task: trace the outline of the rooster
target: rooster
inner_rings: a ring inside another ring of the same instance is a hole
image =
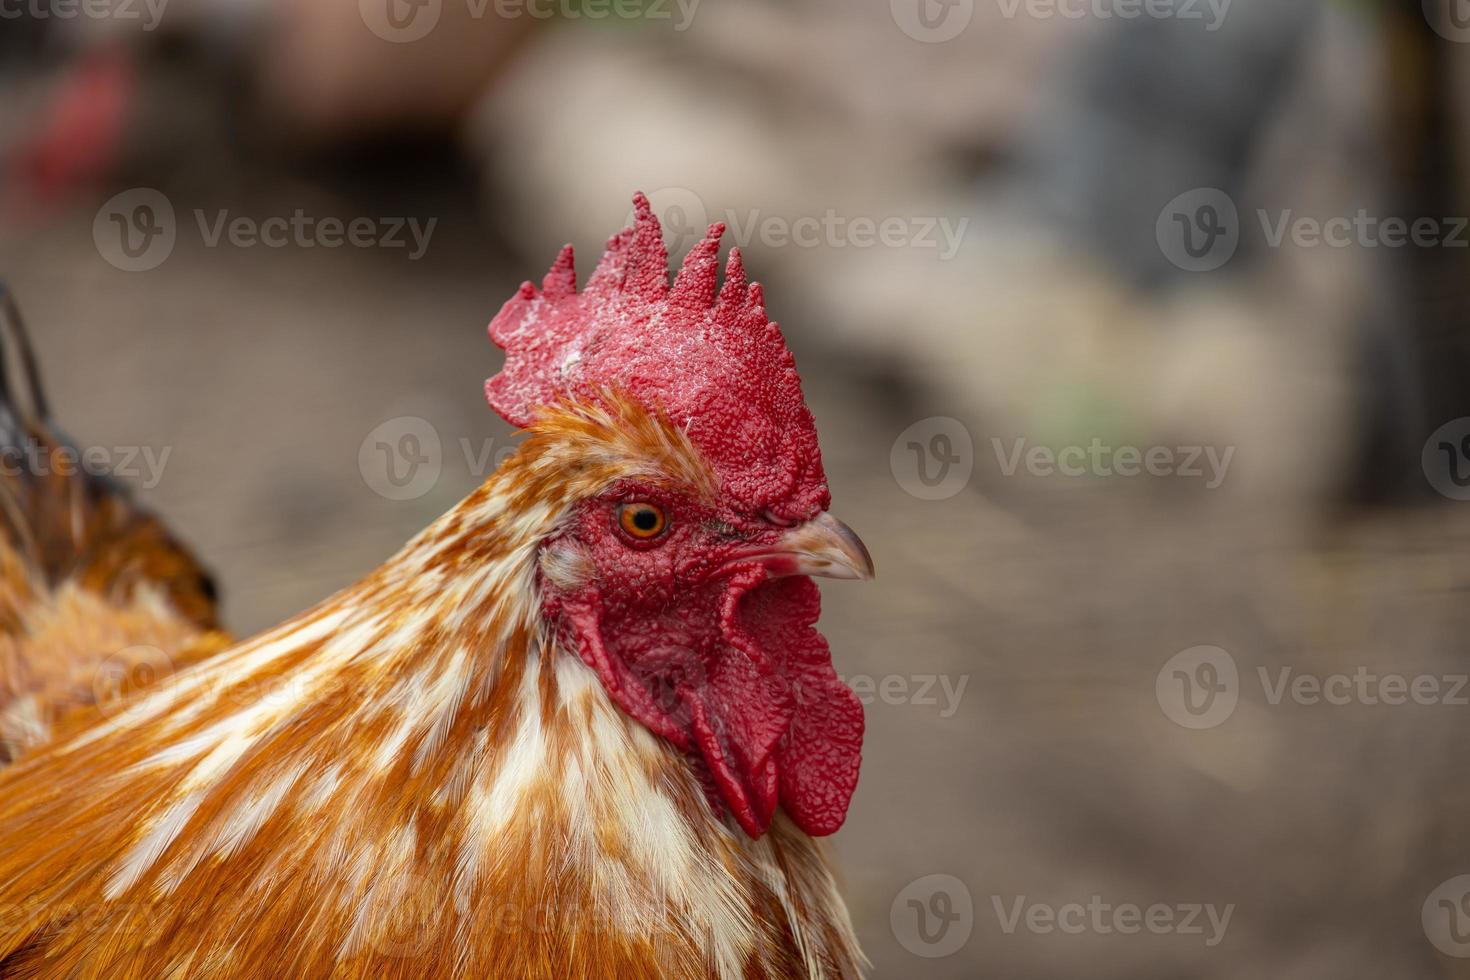
[[[820,597],[811,576],[868,579],[874,566],[857,536],[832,516],[815,430],[790,353],[734,249],[717,289],[721,225],[712,226],[670,286],[661,230],[645,196],[635,197],[635,225],[616,236],[580,291],[568,245],[538,288],[526,282],[489,325],[507,360],[485,389],[492,408],[526,433],[517,451],[474,492],[366,578],[283,625],[221,651],[122,701],[74,712],[0,777],[0,977],[159,978],[219,977],[776,978],[857,976],[864,963],[819,839],[840,827],[859,776],[863,708],[837,677],[816,623]],[[212,636],[211,607],[139,577],[87,595],[140,603],[193,631],[152,641],[187,658]],[[19,643],[21,661],[67,658],[68,650]],[[81,587],[48,578],[50,603]]]

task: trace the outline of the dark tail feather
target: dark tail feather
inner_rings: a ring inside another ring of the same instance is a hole
[[[165,590],[178,611],[207,629],[217,627],[216,591],[210,576],[154,515],[139,506],[128,488],[107,474],[98,474],[78,465],[80,450],[62,434],[52,417],[33,348],[12,290],[0,282],[0,460],[8,465],[0,466],[0,536],[48,587],[70,580],[102,595],[123,597],[144,582]],[[65,452],[72,465],[59,465],[58,452]]]
[[[6,283],[0,280],[0,326],[3,330],[3,354],[0,354],[0,398],[7,406],[15,406],[23,412],[28,411],[31,418],[44,423],[50,420],[49,407],[34,352],[14,295]]]
[[[211,579],[186,548],[115,479],[80,464],[87,458],[61,434],[50,416],[35,357],[13,296],[0,284],[0,634],[7,642],[0,644],[0,766],[51,740],[62,725],[86,723],[96,705],[120,695],[110,678],[120,668],[128,684],[156,679],[165,664],[174,669],[218,651],[226,640],[217,629],[216,595]],[[31,958],[0,959],[0,977],[33,975]],[[133,678],[139,663],[148,670]]]

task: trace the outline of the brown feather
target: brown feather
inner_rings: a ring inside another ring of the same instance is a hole
[[[40,423],[8,425],[8,438],[0,450],[0,611],[0,765],[52,737],[58,728],[81,722],[101,704],[223,648],[227,639],[218,631],[213,585],[195,560],[154,517],[135,504],[123,487],[76,465],[76,451]]]

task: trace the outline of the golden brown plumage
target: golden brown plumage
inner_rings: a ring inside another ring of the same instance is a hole
[[[872,563],[849,530],[824,513],[827,492],[812,432],[788,445],[747,424],[726,429],[761,444],[701,442],[691,421],[613,384],[541,399],[524,419],[525,441],[482,486],[366,578],[297,617],[67,726],[0,773],[0,978],[390,977],[829,979],[859,975],[862,958],[817,835],[836,829],[855,780],[861,713],[854,720],[817,631],[814,576],[867,577]],[[99,542],[153,542],[134,559],[90,549],[37,608],[69,610],[69,630],[121,635],[137,615],[151,642],[181,662],[219,642],[198,576],[155,526],[108,519]],[[774,357],[783,425],[810,426],[783,345],[742,275],[732,278],[740,329],[755,328],[752,364],[733,364],[769,387]],[[713,301],[713,278],[677,294],[687,315],[705,316]],[[47,660],[50,649],[33,623],[16,655],[23,666]],[[640,199],[639,248],[663,250],[656,223]],[[594,283],[612,284],[631,232],[616,241]],[[659,513],[648,535],[617,518],[629,505]],[[706,389],[727,396],[719,359],[705,352]],[[82,674],[98,657],[63,655],[61,675]],[[554,270],[559,297],[572,296],[569,254]],[[637,288],[658,292],[652,263]]]

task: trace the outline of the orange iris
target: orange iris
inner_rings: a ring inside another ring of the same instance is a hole
[[[653,538],[662,533],[666,526],[666,518],[662,509],[652,504],[644,502],[622,504],[619,511],[619,524],[623,531],[632,537],[645,540]]]

